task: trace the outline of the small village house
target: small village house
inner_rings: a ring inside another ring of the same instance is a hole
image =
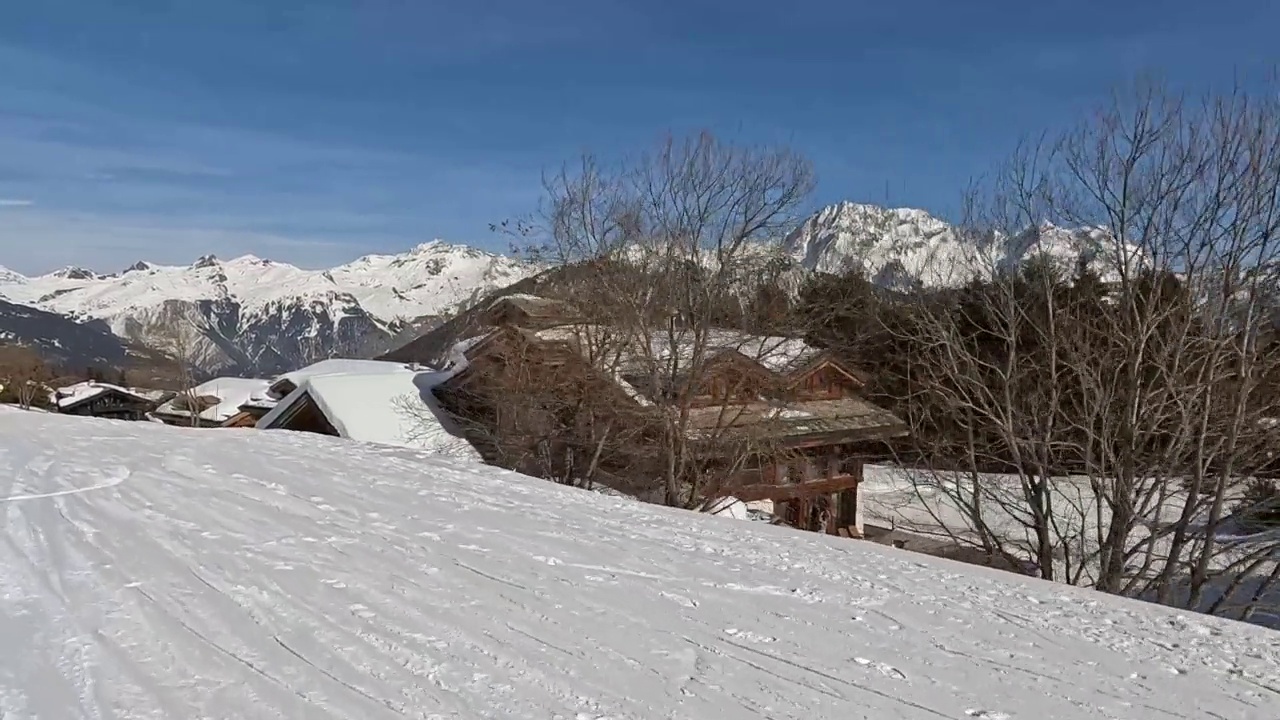
[[[209,428],[227,426],[243,426],[243,414],[240,408],[255,395],[264,392],[269,384],[267,380],[248,378],[222,377],[207,381],[187,391],[181,392],[158,406],[152,414],[154,418],[170,425]]]
[[[688,398],[688,441],[698,454],[699,494],[771,502],[775,514],[787,524],[809,530],[860,537],[863,529],[858,494],[864,454],[887,439],[906,434],[904,422],[858,396],[865,380],[830,354],[796,339],[715,330],[706,353],[705,370],[696,377],[667,377],[668,387],[652,387],[640,364],[624,356],[606,366],[586,338],[607,333],[608,329],[554,321],[549,311],[555,304],[501,297],[482,317],[490,324],[466,339],[422,338],[416,347],[434,351],[422,360],[439,362],[450,354],[460,359],[459,368],[433,391],[490,462],[545,476],[569,476],[589,466],[603,478],[619,472],[641,480],[661,476],[662,468],[654,466],[658,400],[652,393]],[[616,434],[626,432],[633,442],[602,452],[600,426]]]
[[[282,374],[253,392],[238,405],[237,412],[223,422],[222,427],[254,427],[283,400],[309,378],[324,375],[347,374],[373,375],[404,370],[406,366],[402,363],[388,362],[375,360],[335,358],[323,360],[293,371]]]
[[[257,422],[257,428],[265,430],[291,430],[340,437],[356,441],[420,449],[456,457],[481,459],[469,443],[451,430],[452,420],[440,410],[431,389],[450,374],[419,370],[404,364],[372,361],[327,361],[327,372],[313,371],[291,375],[285,386],[279,379],[273,387],[292,387],[291,391]]]
[[[310,378],[325,375],[369,375],[401,373],[407,369],[405,363],[391,362],[381,360],[330,358],[280,375],[271,382],[266,392],[267,398],[279,401],[287,396]]]
[[[92,417],[137,421],[143,420],[159,405],[159,398],[154,394],[109,383],[89,380],[55,389],[50,398],[50,403],[59,413]]]

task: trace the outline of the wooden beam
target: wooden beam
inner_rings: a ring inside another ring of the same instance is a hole
[[[852,475],[843,475],[828,479],[822,479],[801,483],[773,485],[769,484],[735,485],[725,490],[743,501],[767,500],[784,501],[811,497],[818,495],[843,491],[856,488],[860,480]]]

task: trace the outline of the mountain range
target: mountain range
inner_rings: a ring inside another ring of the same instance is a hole
[[[810,271],[838,274],[851,269],[859,269],[876,285],[902,289],[912,286],[935,287],[957,285],[976,278],[988,278],[999,269],[1019,266],[1034,257],[1045,259],[1069,273],[1081,262],[1104,278],[1114,274],[1111,268],[1118,267],[1115,249],[1124,247],[1124,257],[1132,258],[1139,254],[1134,247],[1119,245],[1107,231],[1099,228],[1064,228],[1045,222],[1009,236],[995,234],[977,238],[921,209],[884,207],[843,201],[812,214],[783,240],[784,250],[802,267]]]
[[[115,364],[141,347],[164,351],[206,374],[271,375],[329,356],[370,357],[402,344],[483,296],[541,272],[539,266],[465,246],[432,241],[400,254],[369,255],[331,269],[310,270],[249,255],[224,261],[208,255],[187,266],[163,266],[142,261],[111,275],[73,266],[33,278],[0,267],[0,340],[33,345],[67,364]],[[1069,230],[1042,224],[1012,238],[975,241],[926,211],[844,202],[824,208],[805,220],[781,242],[799,272],[839,272],[858,267],[876,283],[886,287],[933,286],[959,283],[1038,253],[1072,266],[1082,258],[1093,263],[1105,245],[1106,235],[1094,230]]]
[[[80,334],[114,337],[117,344],[134,343],[175,354],[207,374],[273,374],[333,355],[371,356],[428,327],[490,290],[509,285],[537,269],[507,257],[434,240],[400,254],[364,256],[350,263],[325,270],[310,270],[248,255],[225,261],[208,255],[187,266],[162,266],[140,261],[121,272],[106,275],[75,266],[31,279],[0,267],[0,297],[8,302],[0,308],[0,337],[44,347],[37,339],[52,332],[52,317],[42,324],[18,319],[34,309],[70,322]],[[108,360],[115,356],[100,350],[93,357]],[[90,355],[76,361],[93,364]]]

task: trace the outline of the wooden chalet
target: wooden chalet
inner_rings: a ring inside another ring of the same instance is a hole
[[[233,415],[222,422],[221,426],[231,428],[249,428],[256,427],[261,418],[273,409],[278,401],[265,397],[252,397],[238,406],[237,410]]]
[[[633,363],[623,362],[605,367],[587,346],[590,327],[556,323],[544,316],[528,327],[509,321],[454,346],[465,359],[466,367],[434,390],[442,406],[479,432],[471,441],[491,462],[525,472],[548,471],[546,460],[577,448],[579,458],[589,455],[600,428],[628,427],[635,442],[625,456],[598,458],[600,469],[661,478],[651,447],[660,439],[659,407],[671,408],[675,397],[688,409],[687,437],[698,458],[700,495],[772,501],[775,515],[788,524],[802,529],[852,536],[863,534],[857,491],[862,478],[862,457],[887,439],[907,434],[903,421],[857,396],[865,380],[833,356],[794,339],[761,337],[716,330],[695,384],[689,377],[672,377],[660,388]],[[552,473],[572,473],[573,468],[554,468]]]
[[[389,372],[380,367],[376,372],[329,373],[309,376],[257,422],[256,427],[263,430],[286,430],[332,436],[355,441],[414,448],[479,460],[479,456],[466,440],[455,435],[449,418],[440,411],[432,389],[446,375],[432,371],[415,370],[401,365],[397,371]]]
[[[135,421],[144,420],[157,406],[157,400],[138,391],[112,384],[96,382],[91,380],[55,390],[50,399],[58,413],[84,416]]]
[[[219,377],[207,381],[185,391],[175,394],[172,398],[158,406],[152,414],[152,418],[171,425],[190,427],[213,428],[228,426],[228,421],[241,415],[240,406],[254,397],[266,391],[269,382],[264,379],[232,377]]]
[[[563,324],[569,312],[566,304],[558,300],[525,294],[512,294],[497,299],[484,310],[482,322],[488,326],[499,326],[508,325],[527,328],[548,328]]]

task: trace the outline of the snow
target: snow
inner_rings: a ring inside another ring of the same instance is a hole
[[[0,294],[15,302],[74,317],[105,320],[116,334],[126,338],[139,334],[139,326],[162,326],[170,316],[172,300],[188,303],[212,302],[220,307],[234,302],[238,307],[235,317],[244,328],[297,307],[325,307],[333,321],[366,313],[387,326],[417,318],[447,314],[485,292],[508,285],[538,272],[539,267],[473,248],[434,241],[400,254],[370,255],[328,270],[309,270],[248,255],[223,262],[209,255],[188,266],[169,266],[140,262],[124,273],[109,275],[60,271],[33,278],[0,268]]]
[[[0,285],[23,284],[29,280],[24,276],[0,264]]]
[[[911,469],[885,465],[866,465],[859,497],[868,522],[915,535],[929,544],[940,543],[947,547],[959,542],[976,548],[982,544],[968,513],[955,498],[974,496],[973,478],[967,473]],[[1049,490],[1051,508],[1055,508],[1051,539],[1059,555],[1070,552],[1072,571],[1085,585],[1096,580],[1100,559],[1099,545],[1111,522],[1111,508],[1098,500],[1090,478],[1083,476],[1055,476]],[[1028,563],[1034,564],[1036,542],[1020,479],[1014,474],[980,473],[984,524],[1006,549]],[[1276,549],[1278,536],[1274,532],[1236,533],[1229,521],[1217,531],[1217,545],[1208,561],[1210,568],[1224,572],[1224,584],[1248,563],[1259,562],[1250,572],[1261,579],[1275,568]],[[1124,544],[1130,550],[1150,544],[1160,558],[1172,551],[1169,533],[1152,534],[1151,522],[1142,522],[1133,528]],[[1144,517],[1167,525],[1177,522],[1187,500],[1184,490],[1168,491],[1161,506],[1140,509]],[[1269,600],[1256,609],[1249,622],[1280,630],[1280,614]],[[1251,597],[1245,584],[1224,611],[1229,612]],[[1235,505],[1240,489],[1227,490],[1227,507]],[[1205,607],[1211,604],[1225,586],[1211,592]]]
[[[265,392],[270,382],[262,379],[223,377],[208,381],[197,386],[190,391],[172,399],[157,408],[157,413],[190,417],[190,411],[174,404],[190,395],[197,397],[215,397],[219,399],[218,403],[207,408],[198,413],[199,418],[213,422],[224,422],[239,412],[239,407],[247,402],[256,394]]]
[[[735,497],[725,496],[714,500],[706,504],[700,511],[709,514],[739,520],[750,520],[747,504]]]
[[[0,716],[57,718],[577,718],[874,718],[878,720],[1222,718],[1264,720],[1280,716],[1280,641],[1257,628],[864,543],[635,503],[418,452],[301,433],[202,430],[36,414],[0,409],[1,596]]]
[[[279,375],[272,383],[273,386],[285,380],[297,387],[310,378],[334,374],[357,374],[368,375],[384,373],[404,373],[409,367],[403,363],[373,360],[337,358],[320,361],[299,369]]]
[[[396,372],[321,374],[305,378],[298,387],[258,421],[257,428],[272,430],[292,406],[309,396],[342,437],[356,441],[417,448],[454,457],[480,461],[480,456],[466,440],[456,436],[447,429],[449,418],[438,405],[431,390],[453,374],[449,373],[411,371],[402,366]]]
[[[921,209],[885,207],[844,201],[819,210],[784,239],[784,249],[801,267],[824,273],[840,273],[852,267],[861,267],[868,278],[878,285],[903,289],[918,283],[930,287],[957,286],[976,278],[990,278],[998,268],[1017,266],[1036,256],[1054,261],[1063,271],[1073,271],[1082,258],[1104,280],[1111,280],[1122,265],[1137,266],[1141,253],[1133,246],[1118,241],[1104,228],[1061,228],[1047,222],[1025,229],[1017,235],[977,241],[957,228]]]

